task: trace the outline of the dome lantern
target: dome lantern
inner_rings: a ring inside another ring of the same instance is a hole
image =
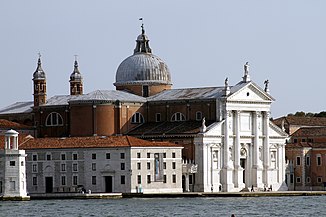
[[[114,84],[117,90],[123,90],[142,96],[147,97],[153,95],[166,89],[171,89],[172,84],[171,79],[170,73],[167,64],[163,60],[156,56],[152,54],[152,51],[149,45],[149,40],[145,32],[144,26],[142,23],[141,28],[141,34],[137,37],[136,42],[136,47],[134,50],[134,54],[128,57],[122,61],[117,70],[116,75],[116,81]]]

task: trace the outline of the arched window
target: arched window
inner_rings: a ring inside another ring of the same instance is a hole
[[[53,112],[49,114],[46,119],[46,126],[62,126],[63,124],[63,120],[60,114],[56,112]]]
[[[181,112],[177,112],[173,114],[171,118],[172,123],[174,121],[185,121],[185,117],[184,114],[181,113]]]
[[[131,123],[144,123],[144,118],[142,114],[137,112],[138,113],[135,113],[132,117]]]

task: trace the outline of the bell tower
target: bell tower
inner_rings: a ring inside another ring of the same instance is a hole
[[[70,95],[82,95],[83,93],[83,80],[80,72],[79,72],[77,59],[77,55],[75,55],[74,69],[71,75],[70,76]]]
[[[38,107],[38,106],[46,103],[46,78],[45,73],[42,68],[41,63],[41,54],[39,54],[39,56],[36,70],[33,75],[34,92],[33,97],[34,95],[34,107]]]

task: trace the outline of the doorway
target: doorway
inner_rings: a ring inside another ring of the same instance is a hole
[[[245,171],[246,165],[246,159],[242,158],[241,160],[240,158],[240,164],[243,169],[243,181],[242,179],[243,183],[246,183],[246,178],[245,173],[246,175]]]
[[[45,192],[48,193],[53,193],[53,177],[45,177]]]
[[[113,191],[113,186],[112,188],[113,182],[112,176],[106,176],[104,177],[105,179],[105,192],[108,193],[112,193]]]

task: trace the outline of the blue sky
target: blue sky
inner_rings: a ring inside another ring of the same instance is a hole
[[[326,74],[326,1],[322,0],[307,1],[299,0],[275,0],[271,1],[253,0],[206,1],[174,0],[157,1],[143,0],[118,1],[100,0],[58,0],[54,1],[34,0],[0,1],[0,64],[1,81],[0,90],[0,108],[19,101],[32,101],[32,75],[36,67],[38,52],[42,53],[42,65],[47,77],[47,89],[48,97],[69,94],[69,77],[73,69],[74,55],[78,54],[79,68],[84,78],[84,93],[99,89],[114,89],[115,73],[121,61],[133,53],[136,38],[140,31],[139,17],[143,17],[146,31],[153,53],[166,61],[170,69],[174,88],[218,86],[224,85],[224,80],[228,76],[230,86],[242,80],[243,66],[247,60],[250,64],[250,76],[253,81],[263,87],[264,80],[269,79],[270,94],[277,100],[272,104],[272,116],[277,117],[298,111],[315,112],[326,110],[325,86]]]

